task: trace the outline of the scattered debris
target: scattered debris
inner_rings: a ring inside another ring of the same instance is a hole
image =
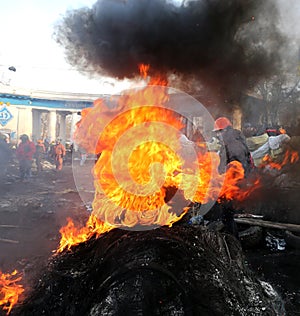
[[[273,251],[281,251],[285,250],[286,244],[285,240],[282,238],[277,237],[273,235],[269,232],[267,232],[267,235],[265,239],[266,241],[266,246],[272,250]]]

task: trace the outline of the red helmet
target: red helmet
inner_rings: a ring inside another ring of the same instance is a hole
[[[221,118],[216,119],[214,124],[214,128],[213,131],[223,130],[224,129],[228,127],[228,126],[232,126],[232,124],[228,118],[224,117],[219,117]]]

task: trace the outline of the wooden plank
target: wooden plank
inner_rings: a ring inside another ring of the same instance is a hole
[[[235,222],[239,224],[245,224],[255,226],[259,226],[269,228],[286,230],[294,232],[299,232],[300,234],[300,225],[295,224],[283,223],[268,221],[263,220],[259,219],[245,218],[234,218]]]

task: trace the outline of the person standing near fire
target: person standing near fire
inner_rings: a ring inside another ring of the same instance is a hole
[[[221,117],[215,120],[214,127],[213,131],[216,132],[217,138],[219,139],[221,146],[220,151],[219,149],[220,163],[218,169],[219,173],[221,174],[225,173],[228,164],[233,161],[239,161],[243,167],[245,177],[247,177],[250,173],[253,170],[254,166],[250,151],[247,145],[246,140],[242,132],[232,127],[232,124],[228,118],[224,117]]]
[[[240,130],[234,129],[231,122],[228,118],[224,117],[219,117],[215,121],[213,130],[216,134],[221,146],[219,150],[220,162],[218,168],[219,173],[221,174],[225,173],[227,169],[230,162],[236,161],[240,162],[244,170],[244,178],[248,177],[254,167],[254,165],[249,148],[248,147],[244,136]],[[229,201],[224,201],[221,206],[222,210],[221,213],[222,221],[224,225],[227,232],[233,235],[239,239],[237,226],[234,220],[234,209]]]
[[[64,145],[61,143],[61,139],[57,138],[59,139],[56,139],[56,143],[55,144],[52,148],[52,156],[53,156],[55,160],[56,170],[58,171],[62,170],[63,164],[63,159],[66,154],[66,150]]]
[[[31,170],[32,166],[33,156],[35,153],[36,149],[34,144],[31,140],[30,142],[28,135],[24,134],[20,136],[21,143],[18,146],[16,150],[16,156],[19,161],[20,175],[21,182],[22,181],[27,181],[31,175]]]
[[[41,172],[43,168],[42,167],[42,161],[44,157],[45,153],[45,147],[43,142],[40,138],[37,142],[36,146],[35,159],[36,159],[37,171],[39,173]]]

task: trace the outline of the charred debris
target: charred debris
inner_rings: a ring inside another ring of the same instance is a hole
[[[115,229],[97,239],[93,238],[73,248],[71,252],[64,252],[53,257],[34,288],[22,305],[12,311],[12,316],[69,315],[211,315],[284,315],[283,301],[270,284],[260,281],[246,265],[240,243],[231,235],[208,230],[204,227],[176,224],[171,228],[164,227],[147,231],[127,231]]]

